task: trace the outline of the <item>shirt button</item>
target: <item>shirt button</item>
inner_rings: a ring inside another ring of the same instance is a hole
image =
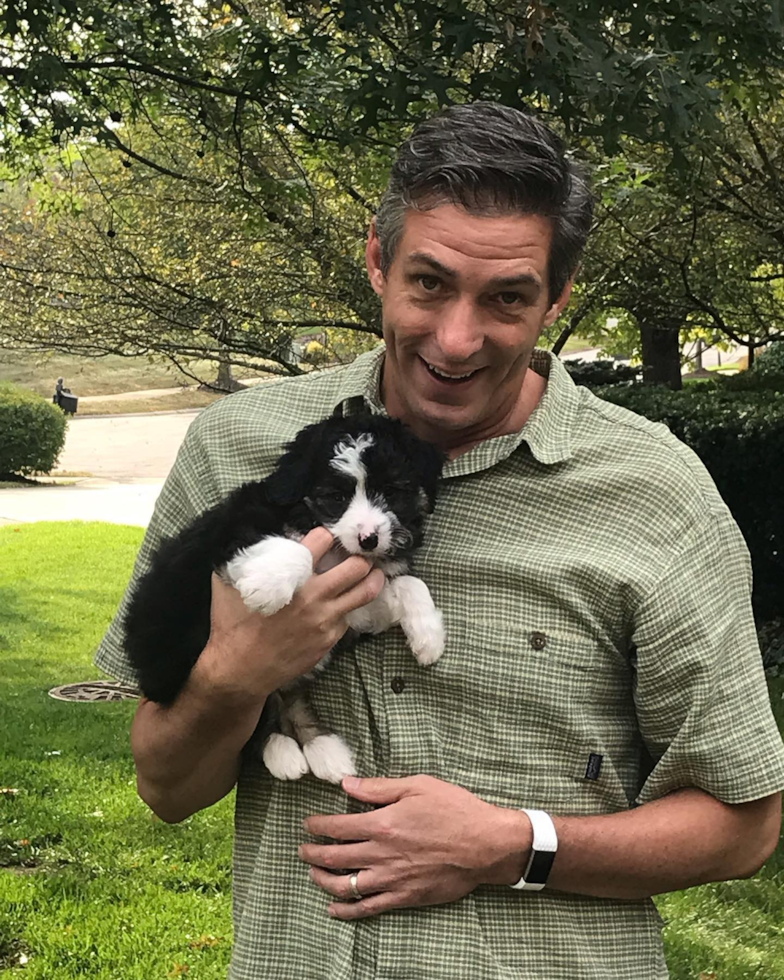
[[[392,691],[396,694],[402,693],[405,687],[405,679],[399,676],[395,676],[391,681],[391,685]]]
[[[532,649],[539,651],[543,650],[546,647],[547,641],[546,635],[541,632],[534,632],[530,634],[530,645]]]

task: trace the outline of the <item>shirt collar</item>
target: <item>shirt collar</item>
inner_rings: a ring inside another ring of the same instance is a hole
[[[541,399],[521,430],[484,441],[445,465],[444,478],[460,476],[487,468],[508,458],[524,441],[535,459],[541,464],[550,465],[568,461],[573,455],[573,426],[579,399],[578,389],[561,361],[549,351],[537,348],[532,353],[531,368],[546,379],[547,383]],[[371,351],[357,357],[345,372],[334,408],[347,415],[363,405],[375,413],[386,414],[380,394],[385,345],[381,343]]]

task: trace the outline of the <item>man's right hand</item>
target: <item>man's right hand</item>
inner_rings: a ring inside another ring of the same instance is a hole
[[[361,556],[351,556],[323,574],[313,574],[288,605],[266,618],[248,610],[238,592],[213,573],[212,580],[211,625],[210,638],[193,671],[191,683],[238,704],[263,702],[269,694],[295,678],[313,669],[346,632],[346,615],[377,597],[384,585],[384,575]],[[326,528],[317,527],[300,541],[312,553],[314,568],[331,547],[335,539]]]

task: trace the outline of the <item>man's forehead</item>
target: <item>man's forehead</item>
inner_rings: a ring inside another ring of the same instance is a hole
[[[469,269],[501,284],[538,286],[542,284],[548,266],[552,229],[551,220],[543,216],[522,214],[477,215],[451,205],[442,205],[427,211],[407,210],[397,255],[406,267],[428,266],[443,275],[457,277]]]

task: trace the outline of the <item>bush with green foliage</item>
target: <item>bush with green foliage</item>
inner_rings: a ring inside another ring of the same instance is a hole
[[[611,385],[629,385],[639,380],[641,368],[607,359],[600,359],[593,361],[584,361],[580,357],[563,362],[565,367],[576,384],[592,387]]]
[[[679,392],[660,386],[607,387],[596,391],[600,396],[655,421],[665,423],[674,434],[694,450],[708,469],[743,533],[751,553],[754,572],[754,608],[758,624],[784,616],[784,508],[781,495],[781,462],[784,457],[784,400],[776,390],[761,386],[757,389],[739,390],[721,380],[689,387]]]
[[[752,370],[754,374],[762,376],[778,376],[784,380],[784,342],[771,343],[764,351],[757,355]]]
[[[39,395],[11,383],[3,382],[0,386],[0,474],[18,474],[25,475],[37,472],[46,473],[52,469],[64,445],[66,428],[66,416],[60,408]]]

